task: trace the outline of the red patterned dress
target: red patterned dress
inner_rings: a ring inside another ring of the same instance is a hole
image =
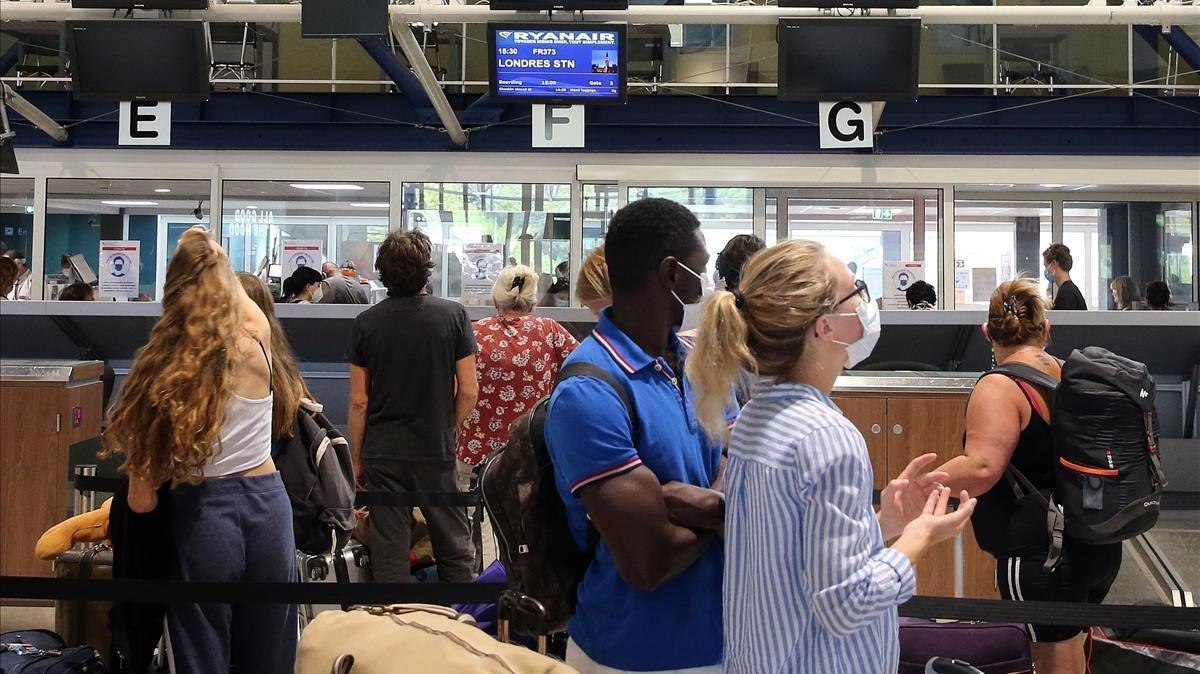
[[[510,424],[531,409],[536,402],[550,392],[561,365],[579,343],[561,324],[548,318],[531,315],[488,316],[474,323],[478,351],[476,358],[479,393],[478,402],[457,435],[457,459],[471,465],[477,465],[508,441]]]

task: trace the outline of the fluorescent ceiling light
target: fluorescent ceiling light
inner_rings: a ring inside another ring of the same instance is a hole
[[[140,200],[104,200],[100,202],[105,205],[116,206],[126,206],[130,207],[141,206],[157,206],[159,202]]]
[[[360,190],[365,189],[361,186],[355,184],[339,183],[291,183],[290,186],[297,189],[308,190],[321,190],[336,191],[341,190],[345,191],[354,190]]]
[[[1043,188],[1054,189],[1067,187],[1070,185],[1064,184],[1039,184],[1039,186]]]
[[[256,205],[247,205],[242,208],[249,209],[257,209],[260,208]]]
[[[153,192],[160,193],[170,193],[172,189],[166,188],[156,188]]]
[[[385,209],[390,207],[390,204],[386,202],[356,202],[349,205],[356,208],[364,208]]]

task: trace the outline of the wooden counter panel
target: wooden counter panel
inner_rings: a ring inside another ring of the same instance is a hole
[[[885,432],[887,425],[887,400],[882,397],[838,396],[833,398],[835,403],[842,411],[844,416],[853,423],[865,439],[870,457],[874,478],[873,488],[880,491],[893,476],[887,472],[887,439]]]
[[[0,477],[0,530],[5,538],[0,548],[0,575],[50,576],[51,563],[38,561],[34,555],[35,543],[45,530],[62,520],[66,513],[65,486],[66,465],[61,455],[65,448],[56,431],[56,415],[60,412],[63,396],[62,387],[44,386],[26,386],[9,383],[0,386]]]

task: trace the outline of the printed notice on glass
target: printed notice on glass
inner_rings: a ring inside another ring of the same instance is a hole
[[[282,271],[284,280],[289,277],[301,266],[308,267],[319,270],[323,260],[323,248],[324,242],[320,240],[287,240],[282,243],[282,252],[283,266]]]
[[[464,247],[464,262],[462,266],[461,280],[462,294],[463,298],[485,299],[490,298],[493,285],[504,267],[503,250],[501,244],[485,243],[466,243]]]
[[[883,309],[901,310],[908,309],[906,294],[909,287],[914,283],[925,279],[925,266],[923,262],[907,261],[884,261],[883,266],[884,294],[882,305]]]
[[[139,292],[140,258],[140,241],[104,240],[100,242],[98,296],[105,299],[137,299]]]

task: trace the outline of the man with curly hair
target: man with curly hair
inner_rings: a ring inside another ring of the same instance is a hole
[[[350,368],[349,431],[358,484],[380,492],[443,492],[456,490],[455,433],[474,407],[478,396],[475,359],[476,343],[470,321],[462,305],[425,294],[433,264],[431,240],[421,231],[392,232],[380,247],[375,264],[389,297],[359,315],[354,323],[349,354]],[[373,506],[368,536],[376,582],[407,582],[410,577],[409,555],[411,530],[410,508]],[[475,556],[464,509],[454,507],[423,507],[441,581],[470,583]]]

